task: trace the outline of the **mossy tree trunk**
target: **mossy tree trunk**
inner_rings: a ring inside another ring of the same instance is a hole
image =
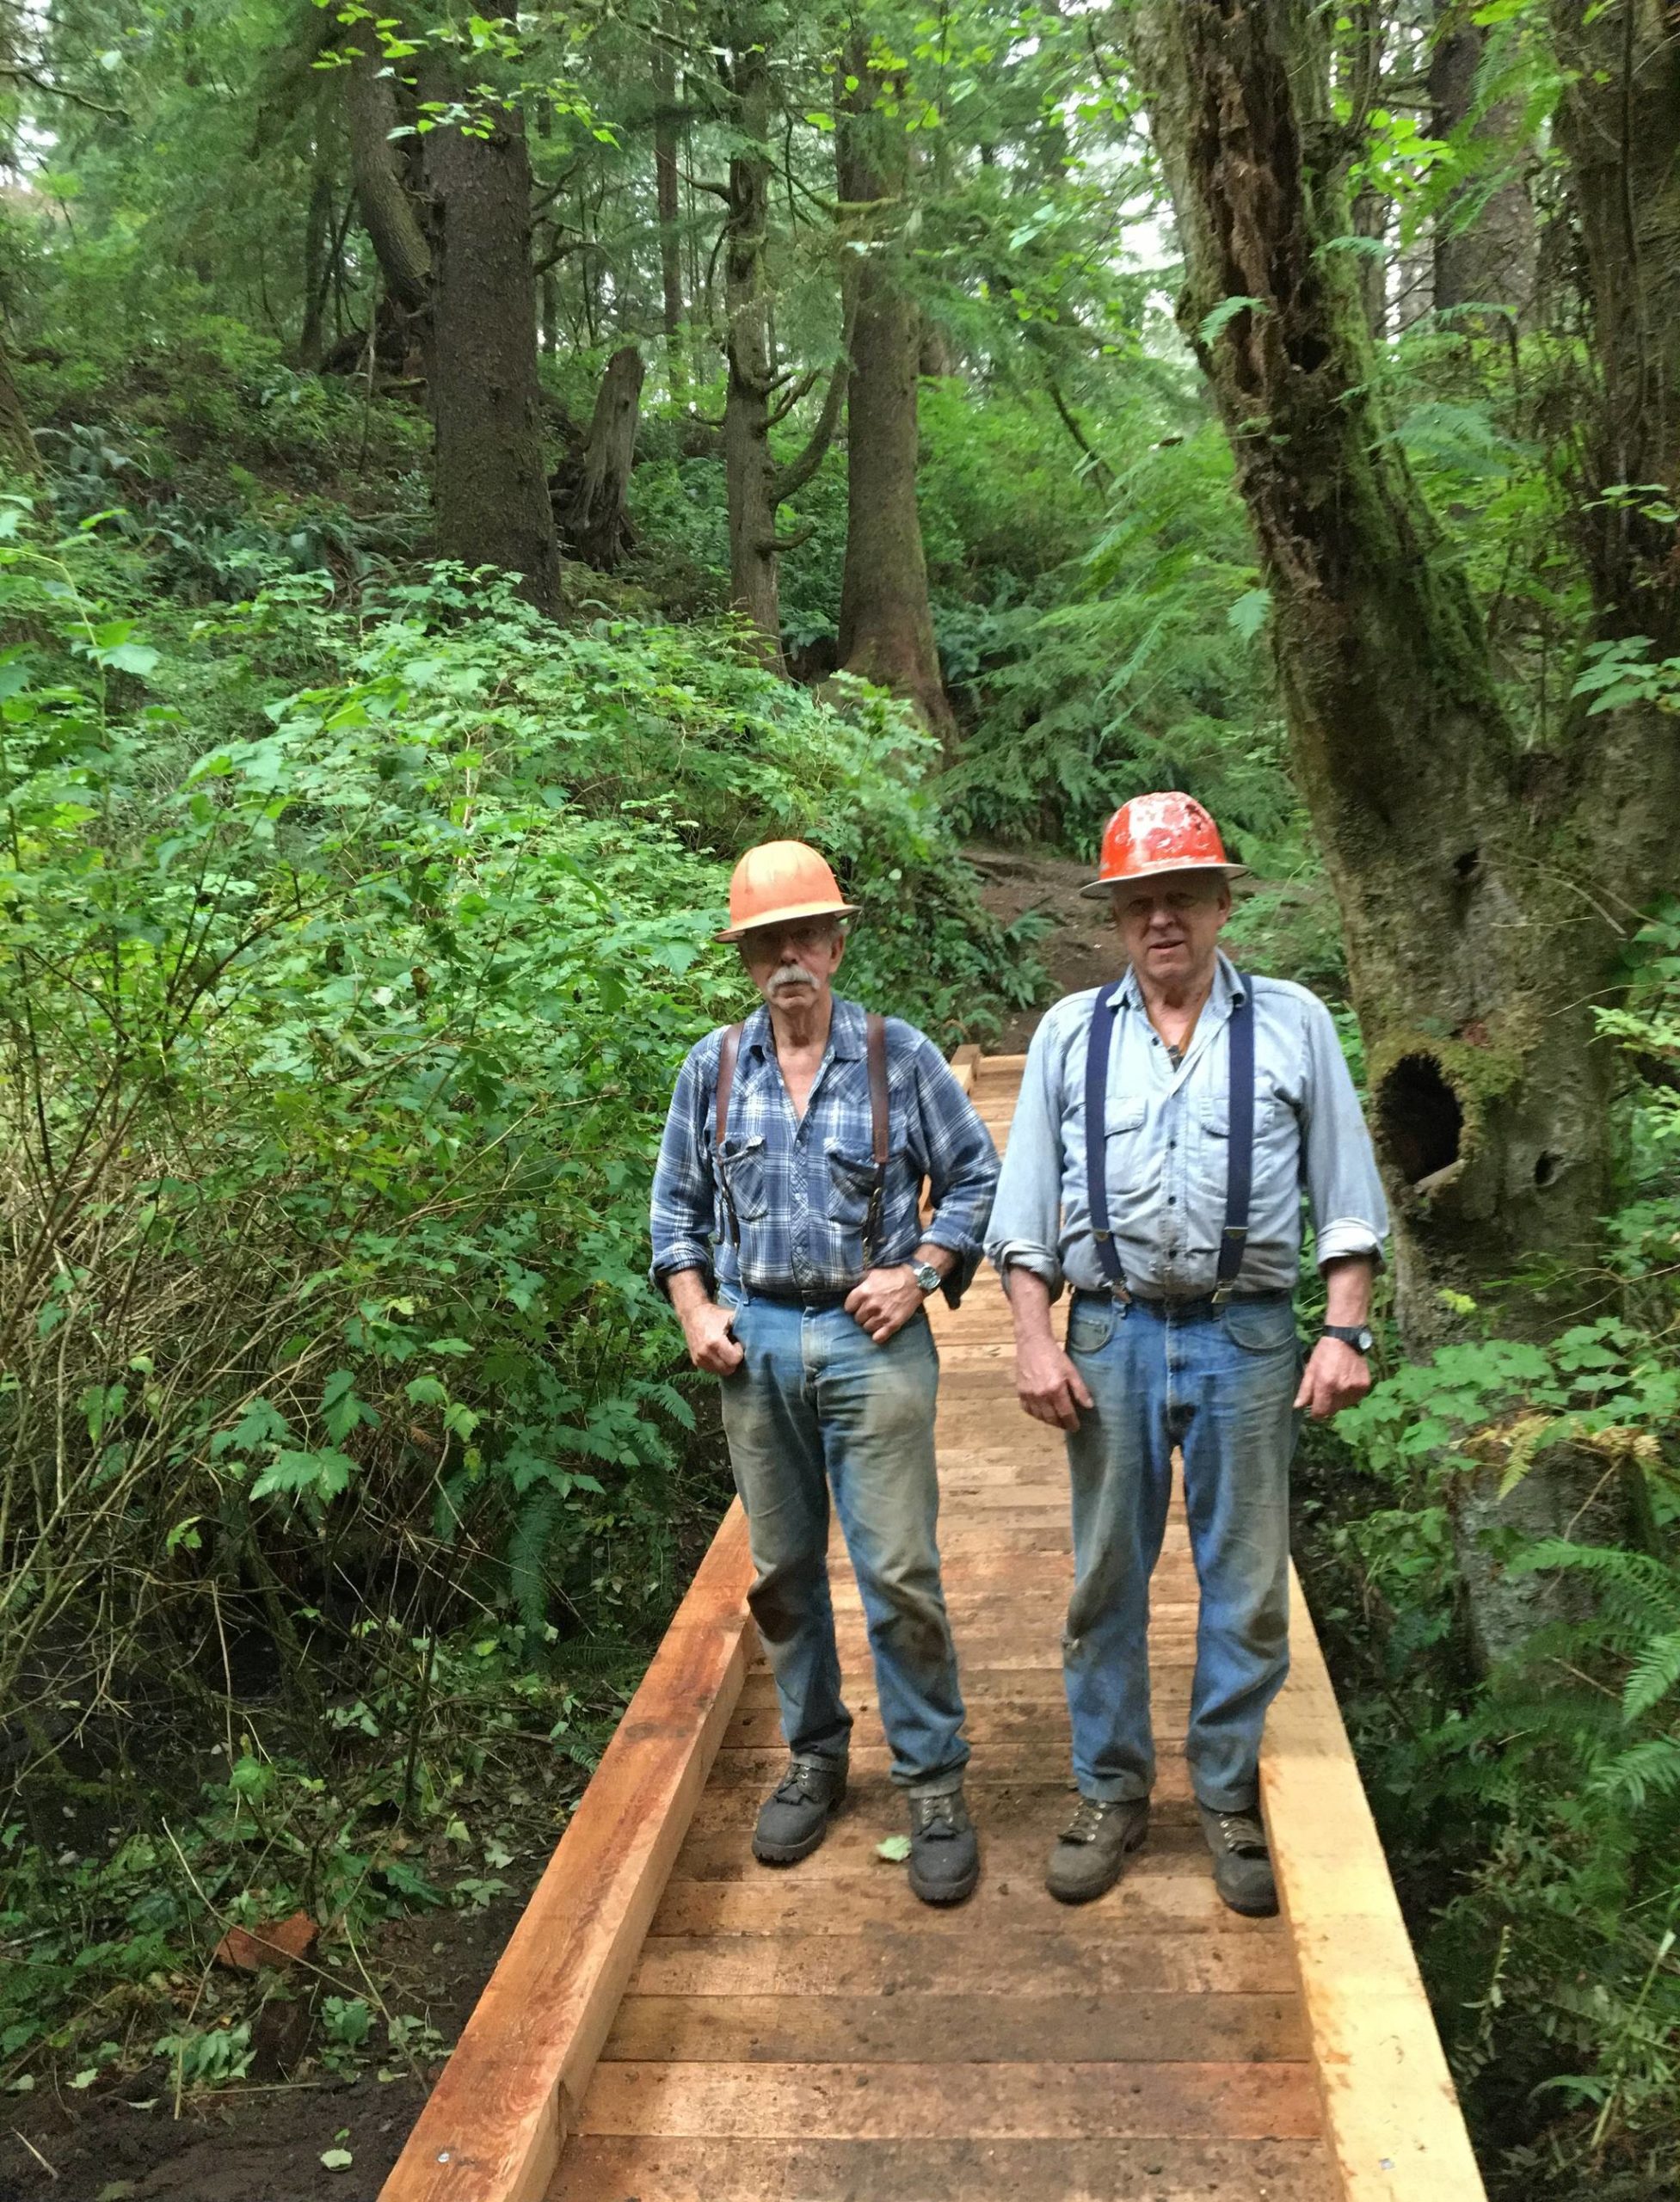
[[[841,97],[838,145],[838,189],[858,257],[847,405],[848,516],[839,627],[840,667],[878,683],[913,703],[929,730],[949,747],[956,731],[935,646],[916,491],[918,451],[917,399],[922,334],[920,315],[903,266],[909,175],[908,147],[902,124],[874,104],[880,83],[870,72],[868,40],[853,37],[844,71],[859,89]]]
[[[612,355],[603,375],[588,434],[574,466],[561,470],[551,487],[558,526],[569,551],[600,571],[612,571],[633,542],[628,514],[628,495],[637,434],[644,365],[637,347],[627,344]]]
[[[1521,101],[1509,99],[1480,106],[1479,80],[1487,48],[1488,32],[1477,23],[1474,0],[1438,0],[1428,77],[1432,134],[1443,139],[1462,130],[1497,172],[1477,179],[1456,193],[1437,218],[1433,249],[1433,303],[1437,314],[1477,304],[1505,309],[1511,317],[1524,317],[1533,306],[1536,277],[1536,230],[1527,184],[1520,168],[1521,149],[1511,143],[1522,124]]]
[[[1505,1306],[1505,1323],[1543,1332],[1581,1304],[1610,1194],[1609,1068],[1594,1038],[1591,1005],[1611,998],[1632,911],[1671,883],[1673,859],[1631,811],[1673,819],[1678,746],[1655,724],[1582,717],[1544,751],[1521,742],[1497,695],[1482,626],[1464,574],[1443,542],[1379,407],[1368,324],[1350,254],[1324,247],[1351,230],[1339,170],[1352,151],[1331,115],[1320,13],[1306,0],[1145,0],[1135,47],[1160,151],[1172,176],[1187,271],[1179,317],[1201,360],[1227,428],[1273,596],[1274,632],[1295,762],[1343,915],[1352,991],[1367,1043],[1375,1134],[1396,1210],[1398,1312],[1409,1346],[1425,1350],[1453,1326],[1443,1291],[1482,1297],[1518,1272],[1535,1282]],[[1536,1521],[1562,1521],[1579,1494],[1565,1462],[1530,1477],[1525,1500]],[[1486,1645],[1509,1640],[1498,1585],[1466,1565]]]
[[[434,489],[439,546],[444,555],[471,565],[490,564],[520,575],[520,594],[551,616],[560,609],[559,555],[544,460],[537,368],[536,297],[530,244],[532,182],[527,146],[518,107],[492,100],[477,103],[471,130],[449,122],[424,136],[425,225],[430,255],[428,387],[435,434]],[[425,98],[458,101],[462,90],[446,65],[428,63],[421,84]]]
[[[772,290],[766,265],[770,211],[771,65],[765,12],[748,4],[733,12],[724,27],[729,57],[723,72],[735,130],[725,200],[727,210],[723,249],[728,376],[723,427],[731,569],[731,603],[756,629],[766,663],[782,671],[778,557],[803,538],[778,536],[778,508],[814,475],[833,439],[847,386],[845,353],[830,371],[825,398],[810,435],[797,458],[780,467],[773,458],[770,433],[815,384],[818,376],[778,373],[772,342]]]

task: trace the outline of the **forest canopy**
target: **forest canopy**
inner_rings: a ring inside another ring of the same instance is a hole
[[[645,1271],[647,1182],[675,1065],[748,996],[713,935],[738,851],[772,834],[817,842],[861,907],[846,988],[956,1044],[992,1044],[1072,979],[1054,883],[1132,794],[1184,787],[1258,876],[1234,924],[1241,957],[1332,1001],[1396,1211],[1375,1393],[1307,1449],[1296,1546],[1492,2192],[1644,2199],[1669,2192],[1680,2088],[1680,40],[1660,0],[957,0],[950,6],[637,0],[479,15],[425,0],[386,15],[352,0],[53,0],[8,18],[0,102],[0,2092],[172,2101],[306,2071],[421,2070],[440,2048],[392,1923],[477,1915],[530,1885],[671,1609],[726,1492],[713,1408]],[[314,1922],[317,1971],[256,1984],[211,1962],[225,1932],[292,1914]]]

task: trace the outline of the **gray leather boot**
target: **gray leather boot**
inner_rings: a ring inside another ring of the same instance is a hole
[[[1278,1904],[1268,1840],[1257,1807],[1240,1812],[1219,1812],[1198,1803],[1196,1809],[1214,1860],[1214,1878],[1217,1891],[1228,1907],[1246,1916],[1271,1916],[1277,1912]]]
[[[969,1897],[976,1884],[980,1869],[977,1839],[960,1788],[946,1793],[910,1797],[911,1845],[908,1873],[913,1893],[929,1904],[955,1904]]]
[[[846,1785],[846,1762],[791,1759],[778,1785],[760,1807],[753,1839],[754,1855],[762,1863],[781,1865],[794,1863],[811,1854],[823,1841],[830,1816],[844,1799]]]
[[[1049,1892],[1060,1902],[1074,1904],[1090,1901],[1104,1894],[1120,1877],[1129,1856],[1142,1845],[1148,1832],[1149,1805],[1148,1798],[1103,1801],[1081,1796],[1073,1817],[1052,1852],[1044,1881]]]

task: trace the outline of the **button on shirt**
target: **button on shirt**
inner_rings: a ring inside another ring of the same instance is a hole
[[[1107,1093],[1106,1181],[1116,1249],[1129,1289],[1149,1297],[1198,1297],[1213,1292],[1226,1198],[1228,1140],[1228,1023],[1241,981],[1222,953],[1211,991],[1179,1065],[1153,1029],[1131,972],[1117,996]],[[1290,982],[1253,977],[1256,1073],[1253,1177],[1249,1233],[1235,1289],[1243,1294],[1295,1287],[1302,1239],[1301,1190],[1307,1191],[1320,1265],[1343,1256],[1380,1256],[1389,1218],[1369,1136],[1329,1012],[1312,993]],[[1067,996],[1046,1014],[1031,1045],[988,1237],[988,1254],[1001,1271],[1018,1262],[1050,1286],[1107,1290],[1089,1223],[1084,1092],[1086,1049],[1096,988]]]
[[[715,1094],[723,1030],[711,1033],[691,1051],[679,1075],[660,1151],[652,1196],[653,1280],[692,1268],[753,1291],[790,1295],[850,1289],[869,1267],[906,1263],[923,1242],[949,1250],[957,1258],[944,1290],[954,1306],[977,1268],[1000,1166],[991,1138],[937,1047],[910,1024],[886,1019],[889,1136],[879,1244],[865,1252],[865,1230],[876,1179],[863,1007],[836,996],[828,1045],[803,1117],[796,1118],[777,1059],[767,1009],[760,1007],[743,1025],[722,1155],[715,1153]],[[742,1237],[739,1253],[732,1244],[719,1181],[727,1173]],[[925,1178],[934,1206],[932,1221],[923,1226],[919,1200]]]

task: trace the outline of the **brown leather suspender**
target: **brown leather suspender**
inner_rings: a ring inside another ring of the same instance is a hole
[[[885,1020],[877,1012],[866,1013],[865,1050],[871,1106],[872,1158],[877,1173],[865,1228],[866,1257],[878,1246],[883,1215],[886,1170],[889,1150],[889,1085]],[[714,1153],[732,1244],[740,1249],[740,1225],[723,1154],[730,1103],[743,1025],[738,1023],[726,1030],[720,1049],[716,1082],[714,1123]]]
[[[884,1018],[872,1012],[866,1018],[866,1061],[871,1101],[872,1155],[877,1177],[871,1195],[865,1229],[865,1258],[870,1260],[879,1248],[889,1141],[888,1067]]]

